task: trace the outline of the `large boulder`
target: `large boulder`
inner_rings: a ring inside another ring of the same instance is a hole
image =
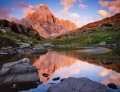
[[[4,64],[0,70],[0,86],[2,85],[6,85],[16,83],[20,83],[31,82],[35,82],[40,81],[38,74],[37,68],[36,67],[31,65],[31,62],[29,58],[24,58],[24,59],[17,61]]]
[[[109,92],[109,91],[106,87],[106,86],[100,83],[90,80],[87,78],[83,78],[85,77],[81,78],[67,78],[65,79],[61,82],[57,84],[53,85],[49,88],[47,92]]]

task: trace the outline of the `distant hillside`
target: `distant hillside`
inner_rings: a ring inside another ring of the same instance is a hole
[[[96,22],[90,23],[78,29],[65,34],[58,35],[57,34],[56,39],[52,39],[46,40],[47,39],[42,40],[42,43],[50,43],[56,45],[71,46],[75,47],[76,46],[98,46],[102,44],[107,45],[112,45],[110,46],[114,45],[119,46],[120,44],[120,13],[117,14],[111,17],[107,18],[104,19]]]
[[[83,33],[88,33],[92,31],[97,31],[108,30],[109,32],[109,29],[115,31],[120,31],[120,13],[118,13],[113,16],[106,18],[102,20],[91,23],[88,24],[83,26],[84,27],[79,28],[76,30],[70,31],[60,35],[57,35],[56,38],[65,38],[78,36],[82,34]]]
[[[36,42],[36,41],[41,39],[41,38],[36,30],[33,29],[32,26],[26,25],[26,26],[12,22],[8,22],[10,21],[0,19],[0,45],[1,43],[0,47],[9,46],[17,46],[20,44],[18,43],[24,42],[31,43]]]

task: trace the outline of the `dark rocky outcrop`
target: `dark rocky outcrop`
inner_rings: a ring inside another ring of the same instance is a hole
[[[109,92],[109,91],[106,87],[106,86],[102,84],[88,79],[83,77],[84,78],[69,78],[63,79],[65,80],[57,84],[53,85],[49,88],[47,92]]]
[[[8,20],[0,19],[0,31],[5,33],[6,32],[11,32],[11,31],[19,34],[23,34],[27,36],[33,36],[40,37],[36,30],[31,27],[33,26],[28,25],[28,26],[16,23],[7,21]]]
[[[37,44],[42,38],[42,36],[41,38],[37,31],[32,28],[32,26],[28,25],[30,26],[22,25],[17,23],[6,21],[8,20],[0,19],[0,44],[1,42],[0,48],[5,47],[19,47],[21,44],[21,47],[26,45],[30,45]]]

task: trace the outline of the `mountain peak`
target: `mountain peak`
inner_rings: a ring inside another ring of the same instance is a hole
[[[19,23],[21,24],[28,25],[32,25],[32,26],[39,34],[41,36],[45,38],[47,38],[53,36],[52,34],[57,34],[71,30],[73,30],[77,28],[75,24],[70,21],[66,20],[60,20],[60,19],[55,17],[51,12],[49,8],[49,7],[44,4],[41,4],[37,5],[34,9],[34,11],[27,12],[26,16],[22,19],[21,19]]]
[[[39,6],[40,7],[47,7],[47,5],[43,4],[39,4],[35,7]]]
[[[48,6],[44,4],[39,4],[35,7],[38,9],[49,10]]]

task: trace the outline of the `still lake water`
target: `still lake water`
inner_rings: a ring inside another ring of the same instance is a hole
[[[32,54],[27,55],[15,56],[17,57],[16,59],[20,57],[28,57],[32,59],[32,64],[38,68],[42,69],[38,71],[41,83],[42,82],[44,83],[40,85],[39,84],[37,88],[34,88],[29,90],[21,91],[24,92],[47,92],[47,90],[51,85],[55,85],[52,83],[59,83],[60,81],[61,80],[54,81],[51,79],[58,77],[60,77],[60,79],[71,77],[75,77],[77,78],[82,77],[86,77],[90,79],[101,83],[107,85],[107,84],[112,82],[116,84],[118,87],[118,89],[112,92],[120,92],[120,53],[117,51],[112,51],[108,49],[104,48],[94,48],[94,49],[76,50],[71,50],[53,51],[48,51],[46,54],[42,55],[30,55]],[[47,77],[42,76],[43,73],[46,73],[50,75]],[[13,60],[13,59],[14,58],[10,59]]]

